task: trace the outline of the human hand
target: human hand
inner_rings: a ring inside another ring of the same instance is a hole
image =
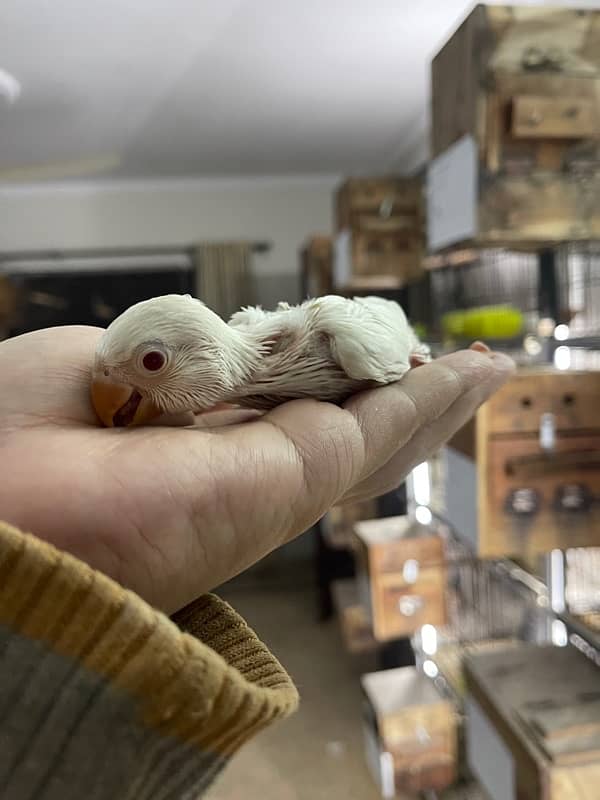
[[[430,455],[467,422],[479,405],[507,380],[514,366],[504,355],[465,351],[446,356],[409,372],[401,382],[354,396],[343,407],[307,400],[292,401],[248,422],[212,427],[154,427],[118,429],[101,428],[90,403],[89,386],[95,346],[103,330],[90,327],[60,327],[28,334],[0,343],[0,370],[4,386],[0,402],[0,462],[5,466],[0,488],[0,518],[32,533],[71,553],[123,584],[166,613],[174,612],[204,592],[211,590],[311,526],[335,503],[377,496],[396,487],[414,466]]]

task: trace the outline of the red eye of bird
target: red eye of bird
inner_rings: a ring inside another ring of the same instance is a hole
[[[159,351],[150,351],[144,355],[142,362],[145,369],[153,372],[161,369],[165,363],[165,355]]]

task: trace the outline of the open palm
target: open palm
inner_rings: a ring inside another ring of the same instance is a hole
[[[0,372],[4,386],[0,400],[0,461],[4,467],[0,490],[0,518],[27,530],[88,562],[169,613],[221,583],[308,528],[335,502],[378,495],[397,486],[410,470],[462,426],[478,406],[509,376],[513,363],[502,355],[463,351],[411,371],[400,383],[354,396],[343,408],[308,400],[290,402],[255,420],[218,427],[153,427],[126,429],[101,429],[89,400],[90,368],[101,329],[90,327],[60,327],[32,333],[0,343]]]

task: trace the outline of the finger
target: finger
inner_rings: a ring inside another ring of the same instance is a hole
[[[460,399],[474,392],[475,402],[472,409],[479,403],[483,402],[506,381],[514,369],[514,364],[511,359],[499,354],[462,351],[439,359],[416,370],[412,370],[398,383],[351,398],[345,407],[355,418],[360,429],[364,444],[364,466],[358,479],[364,479],[381,468],[421,430],[430,426]]]
[[[177,414],[164,414],[146,423],[147,426],[180,427],[193,426],[195,423],[195,418],[192,412],[184,412]]]
[[[420,431],[382,467],[366,479],[353,487],[343,498],[343,502],[358,502],[382,495],[397,488],[414,467],[430,458],[470,420],[481,404],[479,389],[476,388],[456,401],[439,419]]]
[[[354,485],[364,480],[381,468],[412,439],[416,432],[437,420],[461,397],[476,389],[481,402],[506,380],[514,365],[511,360],[501,356],[466,351],[445,357],[412,371],[399,383],[364,393],[351,399],[343,409],[327,404],[310,401],[296,401],[283,405],[266,415],[264,420],[245,432],[260,448],[266,422],[283,433],[298,465],[306,505],[330,505],[349,492]]]
[[[489,347],[484,343],[480,341],[475,341],[470,347],[469,349],[483,353],[491,352]]]
[[[264,412],[252,409],[243,409],[231,407],[231,410],[213,411],[199,415],[195,417],[195,428],[212,429],[229,426],[251,421],[260,418]]]

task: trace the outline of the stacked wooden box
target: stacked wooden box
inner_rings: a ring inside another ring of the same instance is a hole
[[[19,302],[19,293],[16,285],[8,277],[0,275],[0,339],[6,338],[12,325],[14,324],[17,315]]]
[[[374,652],[378,646],[374,638],[369,618],[359,599],[356,581],[352,578],[334,581],[332,585],[333,600],[340,626],[342,637],[346,650],[353,655]]]
[[[355,524],[355,551],[360,602],[368,614],[375,638],[380,642],[409,637],[425,624],[440,626],[446,623],[446,575],[444,542],[441,537],[412,522],[409,517],[391,517],[384,519],[363,521]]]
[[[415,668],[407,667],[363,675],[361,680],[364,693],[364,715],[365,737],[370,766],[384,797],[404,796],[426,791],[439,791],[451,785],[457,778],[457,715],[452,704],[440,696],[432,682]]]
[[[600,795],[600,675],[598,666],[573,647],[539,647],[528,643],[502,651],[482,653],[469,657],[466,664],[467,692],[467,748],[469,765],[493,800],[596,800]]]
[[[322,520],[321,525],[323,535],[329,546],[335,549],[351,549],[354,545],[354,526],[358,521],[374,519],[377,515],[377,501],[373,499],[365,501],[345,504],[332,507]]]
[[[337,233],[334,258],[334,283],[337,290],[367,290],[396,289],[420,277],[422,269],[423,239],[422,180],[415,178],[354,178],[346,181],[338,190],[335,200],[335,214]]]
[[[316,235],[309,238],[301,250],[300,255],[300,261],[303,289],[303,294],[307,297],[317,297],[332,293],[333,287],[332,267],[333,263],[333,248],[331,236]]]
[[[600,11],[556,8],[478,5],[432,61],[432,159],[428,174],[428,247],[433,251],[456,245],[535,247],[557,242],[600,238]]]
[[[439,509],[459,536],[470,543],[475,554],[484,558],[513,557],[535,572],[539,569],[541,554],[557,549],[600,545],[600,511],[596,499],[600,492],[600,425],[597,408],[600,391],[600,372],[563,371],[550,368],[520,369],[512,379],[479,410],[475,418],[445,448],[445,509]]]

